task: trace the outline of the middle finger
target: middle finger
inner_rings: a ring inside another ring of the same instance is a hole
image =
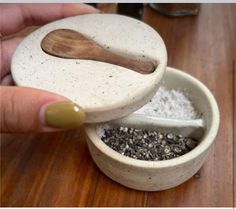
[[[2,79],[5,75],[9,73],[11,68],[11,64],[12,56],[16,48],[22,40],[24,38],[16,37],[18,38],[14,38],[7,40],[2,41],[1,54],[2,52],[2,61],[0,62],[4,63],[1,65],[0,74],[0,78]]]

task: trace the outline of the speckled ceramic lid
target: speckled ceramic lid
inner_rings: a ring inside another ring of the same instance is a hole
[[[86,122],[99,122],[111,120],[125,116],[135,111],[148,102],[158,89],[158,85],[164,73],[167,62],[167,55],[165,46],[163,41],[157,32],[149,26],[142,22],[129,17],[111,14],[91,14],[67,18],[53,22],[42,27],[37,30],[24,39],[14,53],[12,64],[12,75],[17,85],[43,89],[65,96],[81,106],[85,109],[87,116]],[[133,57],[143,60],[153,60],[158,64],[156,70],[150,74],[141,74],[117,65],[96,61],[76,59],[66,59],[52,56],[44,52],[41,48],[40,44],[45,35],[54,30],[61,29],[71,29],[79,32],[92,39],[101,45],[116,53]]]

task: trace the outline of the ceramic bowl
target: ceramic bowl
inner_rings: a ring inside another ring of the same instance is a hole
[[[199,142],[198,146],[188,153],[179,157],[170,160],[160,161],[144,161],[131,158],[124,156],[113,150],[104,143],[98,135],[96,131],[97,124],[91,124],[89,125],[85,126],[88,146],[93,159],[102,172],[115,181],[127,187],[139,190],[150,191],[156,191],[163,190],[174,187],[184,182],[190,178],[200,169],[204,162],[211,146],[215,139],[219,125],[219,112],[217,104],[214,97],[207,87],[195,78],[179,70],[168,67],[165,74],[162,84],[167,88],[172,88],[179,89],[187,95],[193,103],[195,107],[202,115],[204,123],[204,135],[198,138]],[[149,128],[144,126],[143,128]]]

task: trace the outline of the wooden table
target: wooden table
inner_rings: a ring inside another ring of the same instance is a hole
[[[1,135],[1,206],[8,206],[170,206],[233,206],[236,198],[233,194],[236,189],[235,179],[236,175],[233,171],[233,163],[236,156],[232,150],[236,148],[233,142],[236,131],[236,74],[235,70],[236,50],[236,4],[202,4],[199,16],[176,18],[170,18],[163,16],[146,6],[144,10],[143,20],[157,30],[165,41],[168,53],[168,66],[176,67],[194,76],[204,83],[212,91],[219,105],[221,116],[221,123],[217,138],[211,149],[207,160],[197,175],[178,187],[160,192],[141,192],[126,188],[111,180],[102,173],[92,161],[86,144],[83,129],[61,133],[47,134],[21,134]],[[114,11],[113,5],[99,5],[103,11]]]

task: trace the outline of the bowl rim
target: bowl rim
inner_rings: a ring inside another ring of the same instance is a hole
[[[208,149],[214,141],[216,137],[219,127],[220,119],[220,115],[217,103],[213,95],[207,87],[200,81],[187,73],[172,67],[167,67],[166,73],[170,73],[174,75],[181,76],[188,80],[197,86],[198,86],[200,91],[207,97],[211,107],[212,117],[212,122],[210,126],[208,132],[203,138],[200,144],[195,148],[189,152],[179,157],[168,160],[160,161],[148,161],[136,159],[123,155],[119,153],[112,149],[103,142],[97,134],[96,129],[97,124],[87,124],[85,127],[85,131],[87,136],[87,140],[94,144],[94,146],[104,154],[110,158],[123,164],[136,167],[143,168],[151,168],[155,169],[158,168],[171,167],[186,163],[193,160],[197,157],[203,153],[208,150]]]

